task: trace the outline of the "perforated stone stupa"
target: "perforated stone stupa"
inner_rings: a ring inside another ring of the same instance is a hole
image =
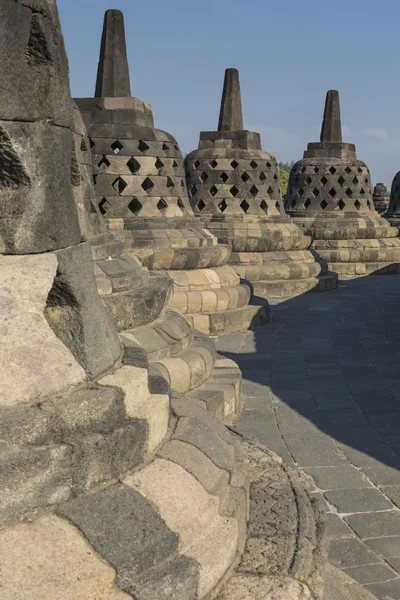
[[[188,199],[183,160],[178,144],[171,135],[154,127],[152,110],[150,105],[130,96],[129,74],[126,51],[123,14],[112,9],[105,14],[95,98],[76,100],[88,129],[94,164],[95,201],[110,230],[152,271],[166,271],[173,282],[174,288],[171,306],[182,312],[192,325],[208,334],[238,331],[263,323],[269,318],[268,304],[264,301],[251,302],[251,288],[241,281],[235,270],[227,264],[231,251],[229,244],[219,244],[216,238],[195,218]]]
[[[400,240],[396,238],[398,231],[377,213],[373,205],[370,173],[366,164],[357,159],[355,145],[342,142],[339,96],[338,91],[329,91],[327,94],[320,142],[310,143],[304,153],[304,158],[294,165],[291,172],[286,200],[286,209],[296,223],[302,226],[314,236],[313,247],[323,259],[327,261],[330,269],[341,275],[358,275],[374,273],[398,273],[400,269]]]
[[[400,228],[400,171],[395,176],[392,183],[391,189],[389,206],[385,215],[384,215],[391,225]]]
[[[384,216],[388,209],[389,208],[390,198],[387,188],[383,183],[377,183],[374,188],[372,196],[373,204],[376,211],[380,214]]]
[[[275,157],[261,149],[260,134],[244,130],[238,70],[226,69],[218,131],[201,132],[198,150],[191,152],[186,159],[186,175],[193,210],[209,230],[224,244],[232,243],[233,250],[230,261],[238,275],[252,283],[256,295],[264,298],[297,295],[313,289],[323,290],[336,288],[336,276],[327,273],[327,265],[322,261],[317,261],[309,249],[311,238],[295,225],[285,213],[282,201],[280,185],[280,172]]]

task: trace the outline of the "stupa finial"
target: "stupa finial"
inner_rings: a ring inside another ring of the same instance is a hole
[[[126,46],[124,20],[122,11],[112,9],[105,12],[100,53],[95,94],[95,97],[131,97],[130,80]]]
[[[218,127],[218,131],[235,131],[244,129],[243,124],[242,106],[241,99],[239,76],[238,70],[233,68],[228,68],[225,72],[225,76]]]
[[[326,97],[324,115],[320,138],[321,142],[342,142],[342,135],[340,111],[340,107],[339,92],[335,90],[328,90]]]

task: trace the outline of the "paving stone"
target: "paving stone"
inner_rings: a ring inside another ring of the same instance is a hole
[[[397,574],[394,571],[383,564],[377,564],[375,565],[368,565],[356,567],[345,569],[345,573],[347,574],[357,581],[362,584],[367,584],[383,582],[395,579]]]
[[[400,507],[400,486],[389,486],[391,487],[386,487],[382,488],[382,490],[391,500],[399,509]]]
[[[246,410],[245,408],[234,425],[234,429],[241,435],[248,439],[254,440],[264,445],[277,454],[288,464],[292,463],[293,459],[286,446],[283,441],[282,436],[279,430],[274,416],[272,412],[266,413],[260,410]]]
[[[373,439],[368,442],[368,438],[354,438],[353,441],[354,446],[352,448],[348,443],[344,444],[339,442],[339,446],[351,463],[362,469],[369,468],[375,468],[380,469],[386,466],[399,466],[399,458],[388,445],[376,443]]]
[[[390,511],[378,512],[353,515],[345,518],[350,526],[357,534],[360,538],[372,538],[400,534],[400,511],[396,509]]]
[[[276,411],[279,429],[294,460],[302,467],[334,465],[339,465],[343,463],[343,458],[339,453],[334,443],[316,426],[310,422],[309,413],[307,417],[300,415],[294,410],[285,406],[280,406]]]
[[[382,466],[371,468],[365,468],[364,471],[366,475],[375,485],[380,486],[396,486],[400,485],[400,472],[398,468],[394,468],[389,466],[381,465]]]
[[[337,538],[350,537],[354,537],[354,533],[343,520],[337,514],[331,513],[327,513],[327,534],[329,538],[333,539]]]
[[[387,560],[393,557],[400,558],[400,536],[391,536],[389,537],[384,537],[369,539],[365,541],[366,545],[378,554],[382,556],[386,560]]]
[[[341,513],[354,513],[371,512],[377,510],[391,509],[393,504],[378,490],[373,488],[369,489],[362,489],[338,490],[325,492],[324,494],[327,500]]]
[[[387,561],[390,565],[397,573],[398,574],[400,574],[400,557],[391,557],[386,559]]]
[[[374,584],[366,586],[366,589],[374,595],[381,600],[400,600],[400,577],[387,582]]]
[[[331,539],[329,545],[329,560],[331,564],[340,568],[347,567],[376,564],[381,562],[379,557],[373,552],[362,542],[355,538],[344,538],[342,539]]]
[[[397,435],[400,429],[400,413],[395,413],[391,413],[375,414],[368,413],[368,418],[373,427],[379,432],[385,435]]]
[[[304,471],[312,477],[318,487],[322,490],[334,490],[355,489],[359,489],[371,487],[371,484],[364,478],[362,473],[353,467],[345,464],[340,467],[325,467],[305,468]]]
[[[368,422],[364,414],[360,410],[354,409],[348,408],[350,409],[330,409],[323,408],[325,409],[320,409],[319,413],[323,421],[327,423],[329,428],[329,424],[338,425],[342,427],[367,426]]]
[[[325,583],[323,600],[376,600],[376,597],[371,594],[363,587],[350,577],[343,570],[341,571],[328,563],[325,573]]]

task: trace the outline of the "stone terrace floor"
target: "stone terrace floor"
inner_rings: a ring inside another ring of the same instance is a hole
[[[286,463],[302,468],[313,483],[314,493],[324,500],[328,514],[328,528],[330,539],[330,562],[344,570],[382,600],[400,599],[400,276],[373,276],[352,280],[341,281],[339,290],[333,292],[309,294],[272,305],[272,322],[256,331],[219,337],[217,343],[220,353],[236,360],[243,372],[243,388],[245,409],[235,426],[240,433],[257,440],[281,456]]]

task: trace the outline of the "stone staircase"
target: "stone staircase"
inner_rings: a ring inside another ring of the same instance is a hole
[[[193,326],[207,334],[213,336],[247,330],[261,325],[269,320],[270,312],[268,303],[260,297],[253,297],[252,289],[248,282],[242,281],[234,268],[226,264],[219,267],[191,270],[165,271],[173,281],[174,291],[170,306],[180,311]]]
[[[212,414],[228,422],[241,411],[241,373],[235,362],[218,355],[213,341],[206,335],[193,329],[180,313],[173,311],[168,311],[165,317],[147,326],[125,331],[120,335],[125,347],[125,354],[134,355],[145,364],[149,360],[149,372],[164,379],[173,390],[200,401]]]

